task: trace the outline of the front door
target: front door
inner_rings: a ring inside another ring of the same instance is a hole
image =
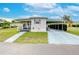
[[[27,25],[25,24],[23,24],[23,31],[28,31]]]
[[[23,29],[26,29],[26,24],[23,24]]]
[[[31,26],[30,22],[26,22],[28,23],[24,23],[23,26],[23,30],[25,31],[29,31],[30,29],[30,24]]]

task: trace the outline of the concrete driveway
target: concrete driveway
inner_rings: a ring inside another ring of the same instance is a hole
[[[77,44],[75,45],[79,44],[79,36],[74,35],[63,31],[55,30],[51,30],[49,31],[48,32],[48,40],[49,44]]]

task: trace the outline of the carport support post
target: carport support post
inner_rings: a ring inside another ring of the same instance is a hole
[[[62,22],[62,31],[63,29],[63,20]]]
[[[55,25],[55,30],[56,28],[56,23]]]
[[[58,31],[59,29],[59,23],[58,25]]]
[[[48,25],[46,23],[46,31],[48,31]]]
[[[77,30],[78,32],[78,26],[77,25],[78,25],[76,21],[76,25],[77,27],[76,26]]]

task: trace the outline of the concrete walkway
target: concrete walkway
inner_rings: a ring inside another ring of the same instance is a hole
[[[19,32],[19,33],[5,40],[4,42],[7,42],[12,43],[13,42],[18,38],[26,32]]]
[[[49,32],[48,30],[48,38],[49,44],[79,44],[79,36],[74,35],[63,31],[54,30],[50,30]]]

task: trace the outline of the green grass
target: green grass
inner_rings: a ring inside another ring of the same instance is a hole
[[[79,35],[79,27],[69,27],[67,31],[68,32],[72,34]]]
[[[46,44],[48,43],[48,36],[47,32],[27,32],[15,41],[17,43],[24,43],[37,44],[41,44],[39,43],[43,44],[41,43]]]
[[[15,34],[18,33],[16,29],[17,28],[8,28],[4,29],[0,29],[0,42],[1,42]]]

